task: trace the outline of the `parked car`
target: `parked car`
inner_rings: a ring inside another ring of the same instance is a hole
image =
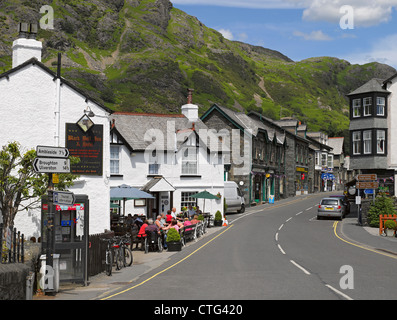
[[[346,207],[345,211],[345,215],[350,213],[350,203],[348,197],[345,195],[331,195],[330,197],[334,198],[338,198],[342,200],[343,205]]]
[[[319,207],[318,205],[317,219],[319,220],[323,217],[327,217],[338,218],[341,220],[344,218],[345,214],[345,207],[343,204],[341,199],[328,197],[329,198],[323,198],[320,202]]]
[[[231,181],[227,181],[225,182],[224,183],[224,194],[225,200],[227,207],[227,212],[233,212],[237,211],[239,213],[243,213],[245,210],[245,205],[244,198],[243,194],[236,183],[236,182]]]

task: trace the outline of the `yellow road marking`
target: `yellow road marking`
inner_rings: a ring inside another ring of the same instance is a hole
[[[395,259],[397,259],[397,256],[396,256],[389,254],[373,249],[360,245],[353,243],[342,238],[338,235],[336,230],[338,225],[338,221],[335,221],[333,226],[334,230],[334,233],[337,238],[346,243],[359,248],[369,251],[385,256]]]
[[[157,273],[149,278],[134,286],[127,289],[101,299],[99,300],[106,300],[127,292],[140,286],[146,283],[155,278],[161,274],[169,270],[184,261],[203,248],[220,236],[227,231],[232,227],[233,227],[233,223],[225,230],[220,233],[212,239],[204,244],[200,247],[184,258],[174,264],[163,270]]]

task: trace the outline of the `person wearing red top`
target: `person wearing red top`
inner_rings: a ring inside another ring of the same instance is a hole
[[[146,231],[145,230],[148,225],[148,221],[146,218],[145,220],[139,231],[137,236],[140,241],[141,245],[141,250],[144,250],[144,243],[146,235]],[[138,249],[138,247],[139,241],[136,246],[136,249]]]

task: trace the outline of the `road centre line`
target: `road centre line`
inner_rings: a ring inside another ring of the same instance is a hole
[[[327,284],[325,286],[327,287],[339,295],[343,297],[348,300],[353,300],[352,298],[340,291]]]
[[[277,243],[278,241],[278,237],[279,233],[277,232],[275,236],[275,239]]]
[[[290,218],[285,221],[288,222],[293,218],[291,216]]]
[[[278,246],[278,247],[282,254],[286,255],[285,251],[284,251],[280,245],[279,243]]]
[[[309,272],[304,268],[295,262],[296,261],[290,260],[290,262],[296,266],[298,268],[304,272],[305,274],[310,275],[310,272]]]
[[[308,211],[312,209],[314,207],[309,207],[311,208],[307,208],[306,211]]]
[[[299,212],[295,215],[297,216],[303,213],[303,211]]]
[[[278,231],[279,231],[283,228],[284,224],[283,224],[279,227]]]
[[[194,251],[184,258],[175,263],[167,268],[157,273],[149,278],[134,286],[114,294],[108,296],[101,299],[99,300],[106,300],[114,297],[127,292],[140,286],[146,283],[155,278],[161,274],[171,269],[187,259],[206,246],[233,227],[233,224],[223,231],[207,242]]]

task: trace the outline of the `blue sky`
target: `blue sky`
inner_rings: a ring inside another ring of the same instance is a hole
[[[397,0],[350,0],[346,1],[334,0],[171,0],[176,8],[180,9],[191,15],[195,16],[208,27],[218,30],[228,39],[241,41],[279,51],[295,61],[299,61],[310,57],[329,56],[345,59],[353,64],[362,64],[374,61],[388,64],[397,69]]]

